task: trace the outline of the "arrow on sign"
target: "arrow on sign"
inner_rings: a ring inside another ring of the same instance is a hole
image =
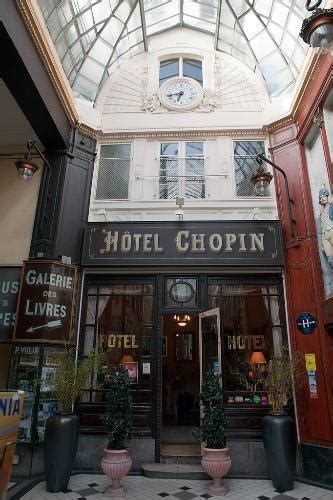
[[[55,320],[47,323],[46,324],[34,327],[30,327],[30,328],[26,330],[26,333],[31,333],[37,330],[42,329],[47,327],[50,328],[55,328],[61,326],[62,326],[62,324],[61,320]]]

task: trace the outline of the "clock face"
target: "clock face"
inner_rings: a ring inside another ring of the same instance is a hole
[[[200,103],[203,95],[203,90],[199,83],[190,78],[184,77],[170,79],[161,86],[159,96],[160,94],[160,99],[164,106],[172,110],[185,110],[192,109]]]

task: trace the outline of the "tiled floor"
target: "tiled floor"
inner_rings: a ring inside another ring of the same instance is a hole
[[[167,499],[190,500],[200,498],[222,498],[209,496],[206,492],[210,482],[203,480],[153,479],[141,476],[129,476],[122,482],[128,491],[127,499],[146,500],[158,500]],[[270,481],[265,480],[229,479],[224,481],[228,489],[226,499],[239,500],[291,500],[295,499],[304,500],[333,500],[333,492],[312,486],[296,482],[294,490],[280,495],[274,490]],[[46,492],[44,482],[40,483],[20,498],[26,500],[58,499],[79,500],[94,500],[106,498],[103,493],[110,484],[110,480],[102,475],[79,474],[71,477],[67,493],[50,494]]]

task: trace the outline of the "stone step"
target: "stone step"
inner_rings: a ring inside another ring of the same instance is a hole
[[[142,464],[141,468],[143,475],[153,478],[166,479],[209,479],[208,475],[203,471],[201,465],[197,464],[179,464],[154,463],[150,464]]]
[[[166,464],[190,464],[192,465],[201,463],[201,449],[200,444],[196,443],[180,443],[176,444],[172,443],[161,443],[161,463]]]

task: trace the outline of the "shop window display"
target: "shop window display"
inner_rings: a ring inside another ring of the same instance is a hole
[[[251,284],[220,284],[209,285],[210,303],[212,308],[221,307],[222,343],[222,369],[224,389],[226,403],[235,404],[268,405],[268,397],[265,391],[265,379],[267,372],[267,366],[273,354],[279,354],[281,347],[285,343],[285,339],[280,288],[278,284],[257,283]]]
[[[9,389],[16,389],[24,391],[24,396],[23,419],[21,419],[19,427],[18,440],[25,442],[32,443],[44,440],[44,435],[46,419],[51,415],[59,411],[59,404],[50,391],[47,380],[50,373],[54,368],[51,361],[53,352],[56,347],[52,347],[37,345],[18,345],[12,346],[12,352],[8,385]]]
[[[147,284],[114,283],[109,285],[101,284],[87,287],[86,307],[83,342],[81,347],[83,355],[87,355],[94,347],[100,352],[104,352],[106,357],[104,366],[94,373],[80,402],[99,402],[104,400],[104,383],[108,376],[111,366],[121,363],[127,367],[131,379],[134,402],[151,404],[152,378],[153,319],[154,301],[154,286]]]

